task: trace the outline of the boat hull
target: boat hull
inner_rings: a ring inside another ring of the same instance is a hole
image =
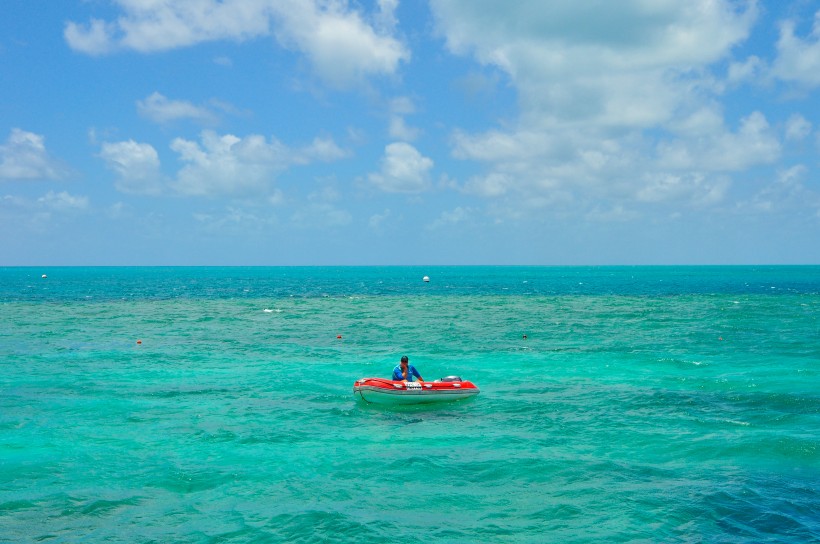
[[[362,378],[354,383],[353,391],[356,398],[370,404],[397,405],[428,404],[458,401],[475,396],[480,392],[479,388],[469,381],[452,382],[427,382],[421,383],[415,382],[407,383],[377,378]]]

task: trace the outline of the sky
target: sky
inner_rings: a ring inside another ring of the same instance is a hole
[[[820,0],[160,0],[4,0],[0,6],[0,266],[83,265],[543,265],[820,264]]]

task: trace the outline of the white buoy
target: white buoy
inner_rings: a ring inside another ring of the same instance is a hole
[[[428,276],[424,276],[423,279],[424,282],[429,282],[430,280],[430,278]]]
[[[45,275],[44,273],[41,277],[44,279],[48,278],[47,277],[46,273]]]

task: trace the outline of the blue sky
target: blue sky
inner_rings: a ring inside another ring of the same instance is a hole
[[[820,2],[801,0],[629,0],[617,1],[362,0],[4,0],[0,12],[0,265],[734,264],[820,263]]]

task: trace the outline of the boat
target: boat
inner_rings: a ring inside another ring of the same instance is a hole
[[[477,395],[480,391],[476,385],[469,381],[463,381],[459,376],[450,376],[430,382],[412,382],[396,381],[380,378],[361,378],[354,383],[353,391],[355,397],[369,404],[398,405],[423,404],[457,401]]]

